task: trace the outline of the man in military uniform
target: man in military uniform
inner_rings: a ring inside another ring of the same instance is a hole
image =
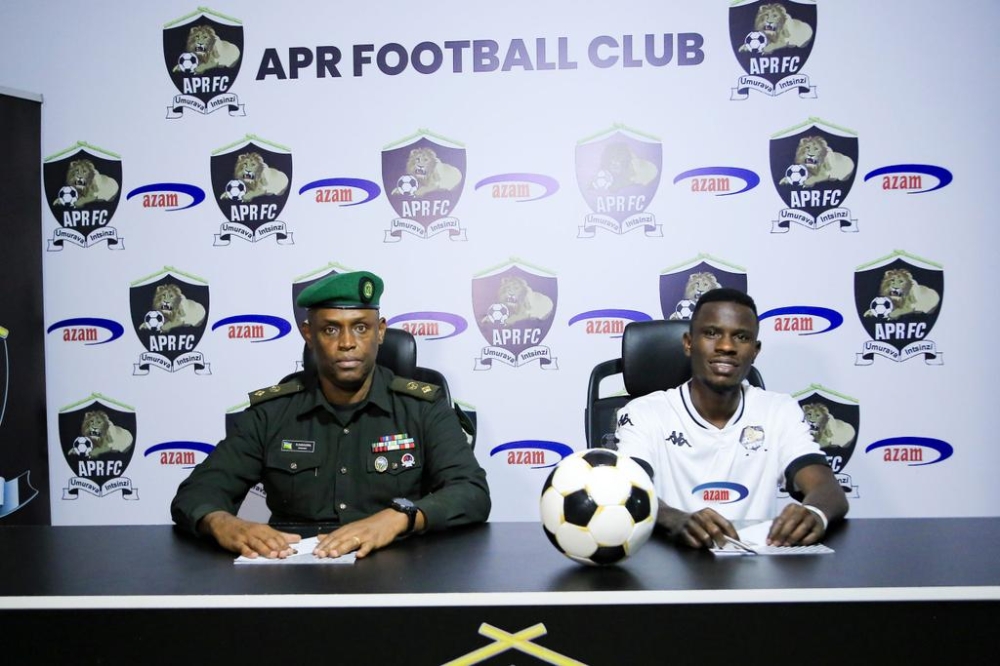
[[[336,557],[354,551],[361,558],[403,535],[487,520],[491,505],[485,472],[478,463],[452,409],[441,398],[438,386],[395,376],[390,370],[376,365],[376,356],[387,326],[378,309],[384,282],[368,271],[330,275],[302,291],[296,304],[308,308],[308,319],[299,325],[316,365],[316,374],[251,393],[251,406],[240,415],[211,455],[181,484],[171,506],[172,518],[181,528],[214,538],[222,547],[248,557],[283,558],[293,553],[300,536],[275,529],[283,523],[316,523],[335,528],[320,537],[315,555]],[[250,487],[262,481],[271,513],[270,525],[246,521],[235,516]]]

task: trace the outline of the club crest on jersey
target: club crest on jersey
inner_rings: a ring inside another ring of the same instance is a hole
[[[850,475],[844,472],[857,444],[860,419],[860,408],[857,400],[817,384],[812,384],[807,388],[793,395],[802,409],[804,420],[814,441],[818,444],[826,457],[839,483],[845,492],[857,497],[857,488]]]
[[[200,375],[211,375],[211,370],[202,353],[196,349],[206,329],[209,310],[209,287],[203,280],[180,272],[171,267],[165,267],[162,271],[132,283],[130,290],[130,305],[133,328],[138,338],[147,351],[141,354],[132,375],[147,375],[151,366],[172,373],[190,366]]]
[[[106,240],[108,249],[124,249],[123,239],[116,228],[110,224],[118,205],[123,173],[121,156],[83,142],[78,141],[75,145],[46,159],[43,165],[44,194],[50,211],[60,226],[48,243],[48,251],[61,251],[66,241],[86,249]]]
[[[763,427],[759,426],[746,426],[742,431],[740,437],[740,443],[747,452],[754,452],[764,448],[765,436]]]
[[[610,129],[578,142],[575,153],[575,165],[578,185],[585,201],[592,212],[585,216],[583,225],[578,230],[577,238],[591,238],[595,236],[597,227],[620,236],[641,227],[647,237],[662,237],[662,230],[654,215],[646,211],[659,186],[662,169],[662,144],[659,139],[616,124]]]
[[[702,253],[693,259],[678,266],[666,269],[661,273],[659,281],[660,302],[664,319],[673,320],[691,320],[697,302],[703,294],[712,289],[723,287],[733,288],[747,292],[747,276],[744,269]]]
[[[792,222],[814,230],[837,222],[842,232],[858,232],[857,222],[844,205],[856,177],[859,149],[857,135],[853,131],[838,127],[816,118],[810,118],[804,123],[776,134],[770,141],[770,164],[772,183],[786,205],[772,224],[772,233],[787,233]]]
[[[166,24],[163,30],[163,54],[167,73],[179,94],[174,96],[167,110],[167,119],[181,118],[187,109],[205,115],[226,107],[230,116],[245,116],[245,110],[237,95],[230,92],[241,67],[245,48],[243,27],[240,21],[203,7],[192,13]]]
[[[397,217],[392,220],[384,238],[385,243],[400,242],[403,232],[424,239],[446,232],[451,241],[466,241],[466,232],[453,212],[461,198],[464,187],[467,167],[466,149],[459,143],[436,135],[426,130],[420,130],[416,135],[387,146],[381,153],[383,187]]]
[[[943,355],[937,348],[935,342],[927,338],[939,316],[944,294],[944,273],[941,266],[898,250],[893,254],[860,267],[856,271],[854,277],[854,292],[856,308],[860,321],[871,339],[865,342],[862,352],[857,354],[855,365],[870,365],[879,356],[900,362],[922,355],[929,366],[943,364]]]
[[[137,437],[136,416],[134,409],[98,394],[94,394],[84,400],[61,410],[58,417],[59,443],[64,459],[74,475],[63,490],[63,500],[77,500],[81,490],[100,498],[121,490],[123,500],[138,500],[138,489],[133,487],[132,480],[123,476],[132,458]]]
[[[800,98],[816,98],[816,91],[808,76],[801,71],[810,55],[815,41],[817,26],[817,8],[814,3],[796,0],[739,0],[729,10],[729,28],[731,45],[736,58],[745,73],[741,75],[731,93],[731,100],[746,100],[751,90],[774,97],[796,89]]]
[[[511,260],[508,264],[476,277],[472,282],[472,301],[478,327],[489,345],[481,350],[481,357],[476,360],[475,370],[489,370],[494,359],[516,368],[538,360],[541,369],[551,370],[558,369],[557,360],[551,354],[551,349],[542,343],[550,329],[555,315],[558,293],[556,276],[533,272],[519,265],[518,260]]]
[[[292,177],[292,156],[289,149],[248,134],[244,139],[215,151],[211,158],[212,188],[216,202],[227,221],[222,224],[214,242],[215,246],[228,246],[234,236],[251,243],[272,237],[281,245],[293,245],[292,232],[287,229],[286,223],[278,219],[288,199]]]

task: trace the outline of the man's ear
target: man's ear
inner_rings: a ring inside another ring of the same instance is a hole
[[[378,330],[378,344],[381,345],[384,341],[385,332],[387,327],[386,321],[384,317],[380,317],[379,321]]]
[[[690,332],[685,332],[682,336],[682,341],[684,352],[687,357],[691,357],[691,337]]]
[[[308,319],[307,319],[299,323],[299,330],[301,335],[305,341],[307,346],[312,349],[313,344],[312,335],[312,331]]]

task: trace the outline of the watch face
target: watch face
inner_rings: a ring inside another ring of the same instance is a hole
[[[406,498],[395,498],[393,501],[393,505],[397,508],[407,513],[415,510],[415,504],[410,500]]]

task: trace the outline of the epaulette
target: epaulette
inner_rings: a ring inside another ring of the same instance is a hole
[[[429,401],[434,401],[438,396],[442,387],[437,385],[400,377],[396,377],[390,384],[390,390],[417,398]]]
[[[248,393],[250,404],[253,406],[277,397],[290,395],[301,391],[305,389],[305,384],[300,380],[296,379],[284,383],[256,390]]]

